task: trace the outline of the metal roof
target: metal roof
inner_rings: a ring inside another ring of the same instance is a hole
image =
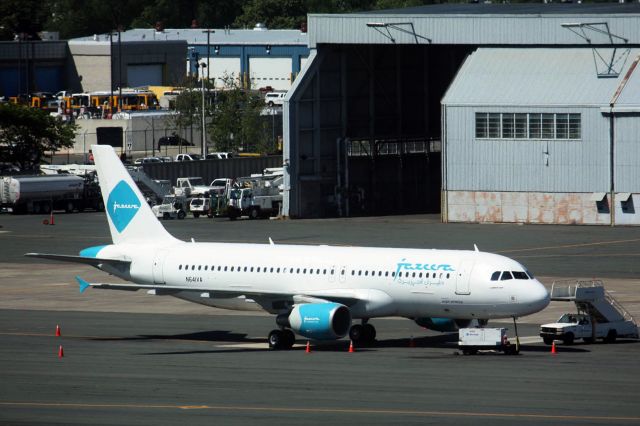
[[[598,72],[606,71],[606,65],[598,59],[598,54],[608,60],[613,53],[612,49],[599,48],[596,50],[589,48],[481,48],[469,56],[461,68],[442,101],[443,105],[512,106],[608,106],[633,62],[640,53],[640,49],[630,49],[618,48],[614,57],[614,68],[619,74],[615,77],[599,77]],[[636,90],[640,84],[640,70],[636,70],[631,76],[619,99],[619,103],[640,105],[640,90]]]
[[[565,3],[535,4],[444,4],[360,13],[344,14],[308,14],[309,42],[310,49],[322,44],[459,44],[479,46],[521,45],[530,46],[583,45],[588,43],[605,45],[610,43],[608,32],[615,36],[615,43],[621,43],[624,38],[629,45],[640,45],[640,3],[611,3],[569,4]],[[586,28],[571,30],[565,24],[596,24],[596,31]],[[585,32],[589,40],[577,33]]]
[[[482,3],[448,4],[427,5],[400,9],[394,9],[371,11],[357,14],[404,15],[414,14],[427,15],[518,15],[579,14],[617,14],[640,13],[640,3],[612,3],[536,3],[502,4]]]
[[[210,36],[210,45],[295,45],[308,46],[308,35],[298,30],[280,30],[258,29],[241,30],[231,29],[214,29]],[[190,45],[207,45],[207,35],[204,29],[189,29],[166,29],[161,32],[151,29],[133,29],[122,32],[122,42],[159,41],[185,41]],[[88,43],[100,43],[109,42],[109,33],[77,38],[69,40],[69,44]],[[114,41],[118,40],[116,35]]]

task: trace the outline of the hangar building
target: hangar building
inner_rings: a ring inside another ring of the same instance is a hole
[[[316,217],[340,215],[441,212],[444,221],[468,221],[566,223],[640,223],[632,198],[640,196],[638,137],[640,124],[640,78],[634,68],[640,45],[640,4],[448,4],[366,13],[338,15],[308,15],[310,57],[288,95],[284,111],[286,176],[284,214],[293,217]]]
[[[109,63],[113,68],[114,88],[119,85],[118,67],[122,68],[122,87],[135,87],[149,85],[162,86],[182,84],[187,73],[202,75],[214,79],[216,86],[222,86],[224,76],[231,76],[240,80],[245,87],[258,88],[270,86],[277,90],[288,90],[308,56],[307,34],[298,30],[270,30],[259,24],[252,30],[220,29],[210,30],[190,28],[186,29],[132,29],[119,33],[122,41],[118,42],[118,34],[103,34],[69,40],[70,51],[82,82],[82,91],[106,90],[109,85]],[[208,66],[204,70],[198,67],[199,62],[206,62]],[[122,50],[122,60],[118,58]]]

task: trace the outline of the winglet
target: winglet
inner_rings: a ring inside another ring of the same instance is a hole
[[[81,294],[82,293],[91,285],[89,283],[78,276],[75,277],[79,284],[79,288]]]
[[[479,252],[479,250],[476,244],[474,242],[474,250],[477,252]]]

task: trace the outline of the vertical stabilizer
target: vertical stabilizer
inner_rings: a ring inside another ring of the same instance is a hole
[[[92,145],[98,177],[112,238],[114,244],[127,243],[171,242],[176,240],[165,229],[157,219],[146,202],[144,197],[111,146],[105,145]]]

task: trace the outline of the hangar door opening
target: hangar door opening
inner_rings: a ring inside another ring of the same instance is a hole
[[[310,71],[305,74],[302,89],[296,92],[299,115],[295,120],[297,135],[291,142],[291,153],[297,157],[298,166],[294,180],[298,185],[290,197],[290,215],[298,217],[379,215],[440,212],[441,166],[441,100],[463,61],[476,46],[422,45],[322,45]]]

